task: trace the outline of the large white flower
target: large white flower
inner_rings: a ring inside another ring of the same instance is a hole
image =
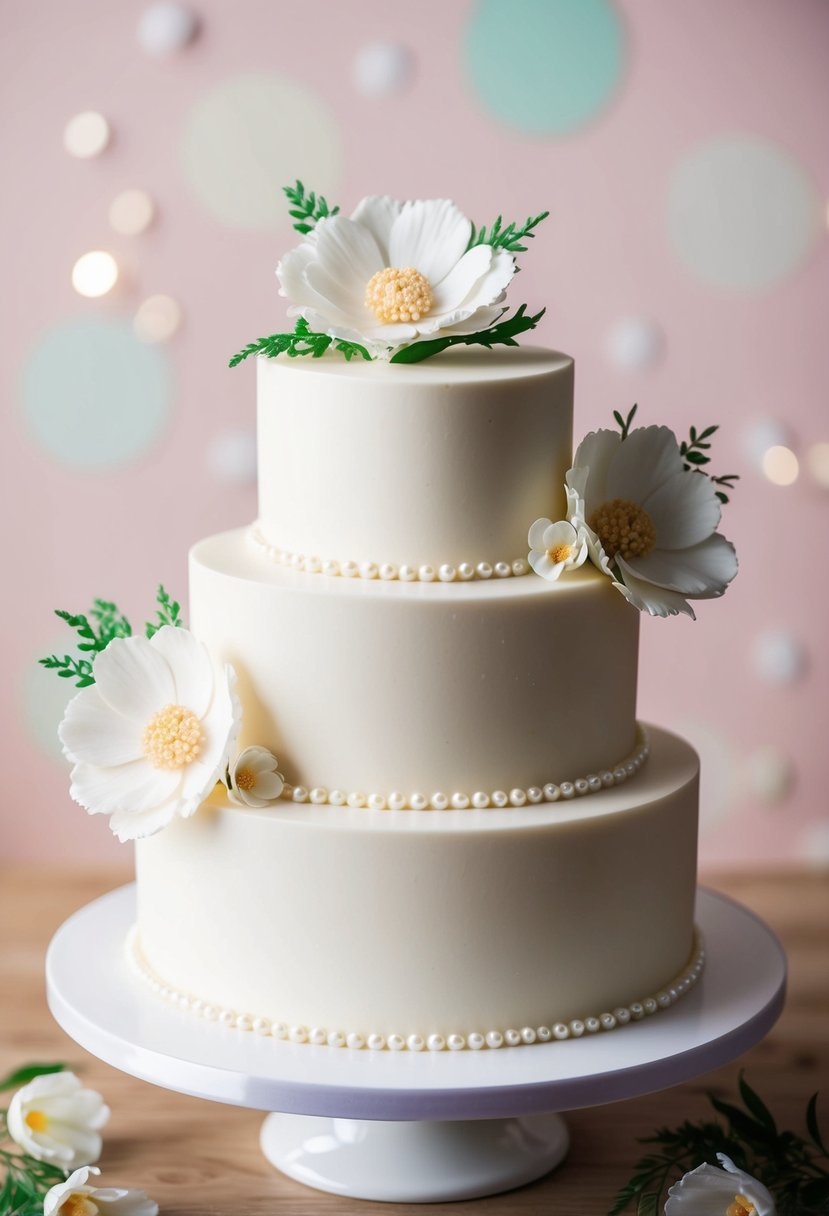
[[[217,673],[206,650],[187,629],[164,626],[149,640],[139,637],[112,640],[95,660],[95,684],[77,694],[69,704],[58,732],[66,755],[74,763],[70,796],[91,813],[109,814],[112,831],[123,841],[151,835],[177,816],[190,817],[222,777],[237,735],[240,707],[233,690],[235,677],[231,667]]]
[[[569,521],[552,522],[547,518],[535,520],[529,529],[528,540],[530,551],[528,556],[529,564],[536,573],[551,581],[555,581],[565,569],[577,568],[584,563],[588,554],[587,536],[583,528],[578,531]]]
[[[473,224],[450,200],[400,201],[387,197],[366,197],[349,217],[338,215],[321,218],[300,244],[281,259],[277,269],[282,295],[290,300],[289,315],[304,317],[311,329],[363,344],[376,356],[419,340],[450,333],[466,335],[492,326],[504,310],[499,306],[516,267],[510,253],[484,244],[467,249]]]
[[[575,527],[585,527],[590,557],[600,569],[614,578],[614,584],[636,608],[663,617],[681,612],[695,616],[688,599],[719,597],[738,570],[734,547],[716,531],[722,508],[711,480],[699,472],[685,469],[674,433],[666,427],[635,428],[623,441],[617,431],[601,430],[589,434],[580,444],[566,478],[568,517]]]
[[[259,746],[250,746],[242,751],[227,769],[226,782],[230,800],[238,805],[244,805],[254,808],[261,809],[279,798],[284,788],[284,778],[278,771],[278,760],[269,749]]]
[[[16,1092],[12,1098],[7,1112],[7,1126],[10,1137],[30,1156],[69,1169],[96,1161],[100,1155],[102,1143],[99,1131],[109,1119],[110,1111],[96,1091],[84,1088],[79,1078],[68,1070],[56,1073],[38,1076]]]
[[[44,1216],[158,1216],[159,1208],[157,1203],[149,1198],[144,1191],[133,1189],[111,1188],[100,1188],[87,1185],[90,1174],[98,1175],[101,1171],[94,1167],[78,1169],[64,1182],[53,1187],[44,1195],[43,1208]]]
[[[776,1210],[773,1198],[764,1185],[740,1169],[724,1154],[716,1154],[725,1168],[721,1169],[706,1163],[689,1172],[670,1188],[664,1210],[665,1216],[775,1216]]]

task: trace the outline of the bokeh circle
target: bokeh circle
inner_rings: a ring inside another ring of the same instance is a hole
[[[619,84],[625,61],[625,31],[619,15],[609,0],[523,0],[520,5],[508,6],[501,0],[478,0],[466,29],[465,54],[467,72],[475,93],[488,111],[503,122],[522,131],[540,135],[558,135],[573,132],[592,120],[608,104]]]
[[[182,168],[198,200],[213,217],[231,228],[269,230],[286,223],[286,204],[281,187],[300,177],[308,189],[326,194],[330,201],[336,201],[342,155],[340,134],[333,114],[315,93],[285,77],[268,74],[247,74],[227,79],[197,100],[186,121],[181,149]]]
[[[782,147],[755,135],[720,136],[694,149],[679,162],[674,171],[669,190],[669,226],[672,245],[689,270],[700,279],[721,288],[748,291],[769,287],[799,267],[817,245],[823,230],[822,201],[818,190],[802,167]]]
[[[172,385],[167,360],[158,347],[142,343],[134,334],[130,323],[103,318],[85,318],[64,323],[43,335],[23,366],[21,381],[21,401],[29,431],[41,447],[60,464],[80,470],[96,470],[120,466],[143,455],[155,443],[165,427],[172,403]]]

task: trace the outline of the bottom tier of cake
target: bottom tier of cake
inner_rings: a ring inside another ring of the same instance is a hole
[[[390,811],[286,803],[267,810],[245,810],[216,799],[153,838],[137,842],[138,922],[133,948],[157,987],[169,987],[184,1006],[226,1015],[223,1020],[301,1041],[400,1046],[467,1046],[532,1041],[595,1018],[605,1028],[672,1002],[698,976],[702,961],[693,926],[696,868],[698,764],[694,751],[677,737],[650,727],[651,757],[633,780],[585,798],[502,810]]]

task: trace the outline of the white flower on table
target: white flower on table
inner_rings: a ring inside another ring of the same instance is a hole
[[[88,1185],[89,1174],[99,1175],[101,1171],[94,1167],[78,1169],[64,1182],[53,1187],[44,1195],[43,1208],[44,1216],[158,1216],[159,1208],[157,1203],[149,1198],[144,1191],[135,1189],[101,1188]]]
[[[551,581],[557,580],[564,570],[577,568],[583,564],[588,555],[587,538],[583,528],[578,530],[568,521],[553,522],[545,518],[534,521],[529,530],[528,541],[530,548],[528,558],[530,566],[537,574]]]
[[[99,1131],[109,1119],[110,1111],[96,1091],[84,1088],[80,1079],[68,1070],[36,1077],[16,1092],[12,1098],[7,1113],[7,1130],[12,1139],[31,1157],[69,1169],[96,1161],[100,1155],[102,1143]]]
[[[720,597],[738,570],[734,546],[715,531],[721,517],[721,505],[711,480],[704,474],[685,468],[674,433],[666,427],[651,426],[632,430],[624,440],[617,431],[601,430],[589,434],[579,446],[565,480],[570,522],[585,531],[590,557],[600,570],[614,578],[614,585],[637,608],[662,617],[682,612],[695,617],[688,599]]]
[[[665,1216],[777,1216],[774,1200],[764,1185],[740,1169],[725,1155],[720,1153],[716,1154],[724,1168],[719,1168],[706,1163],[689,1172],[670,1188],[664,1210]]]
[[[233,691],[235,676],[230,666],[217,673],[204,646],[186,629],[164,626],[149,640],[140,636],[112,640],[94,661],[95,685],[80,691],[69,704],[58,732],[66,756],[74,763],[70,796],[92,814],[108,814],[113,832],[123,841],[150,835],[167,825],[176,816],[191,817],[222,777],[238,732],[240,705]]]
[[[276,267],[282,295],[290,300],[289,315],[304,317],[311,329],[364,345],[376,357],[410,343],[447,334],[467,334],[491,327],[502,314],[501,301],[516,268],[513,256],[503,249],[481,244],[468,249],[473,224],[450,200],[400,201],[387,197],[366,197],[359,203],[350,218],[338,215],[324,217]]]
[[[284,788],[284,777],[278,771],[278,761],[271,751],[261,746],[251,746],[244,749],[228,767],[226,777],[229,798],[234,803],[260,809],[279,798]]]

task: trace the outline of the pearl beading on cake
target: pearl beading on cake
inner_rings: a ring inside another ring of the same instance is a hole
[[[285,785],[281,798],[301,804],[344,806],[382,811],[391,810],[437,811],[520,807],[583,797],[622,784],[635,776],[647,761],[650,749],[647,734],[642,725],[637,725],[637,746],[630,755],[611,768],[566,781],[510,790],[476,791],[472,793],[438,791],[428,795],[422,792],[404,793],[396,790],[387,794],[377,793],[351,792],[319,786],[311,787]]]
[[[670,1008],[697,983],[704,970],[705,948],[702,932],[695,926],[691,959],[676,978],[655,994],[601,1013],[540,1026],[472,1031],[445,1035],[436,1033],[380,1034],[293,1024],[243,1012],[209,1002],[165,983],[153,971],[142,952],[136,925],[127,938],[127,955],[134,968],[151,989],[172,1006],[228,1028],[254,1033],[297,1044],[356,1049],[423,1052],[495,1049],[561,1041],[613,1030]]]
[[[258,524],[252,524],[248,531],[248,536],[258,549],[276,563],[298,571],[352,579],[410,582],[460,582],[525,576],[531,571],[526,557],[520,557],[513,560],[463,562],[456,565],[445,563],[434,566],[427,564],[415,565],[366,561],[360,563],[349,560],[341,561],[294,553],[272,545],[263,534]]]

